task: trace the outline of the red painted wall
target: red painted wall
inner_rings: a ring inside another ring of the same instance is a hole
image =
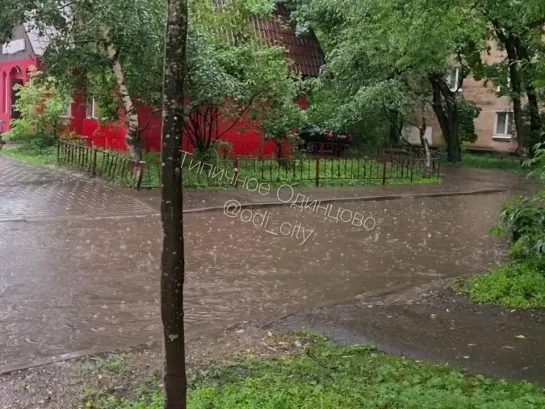
[[[250,125],[248,118],[242,118],[238,123],[226,132],[224,131],[231,126],[232,122],[226,121],[220,124],[219,134],[223,134],[221,139],[230,142],[232,146],[232,154],[239,156],[251,156],[268,157],[276,155],[277,147],[273,142],[264,140],[256,125]],[[105,148],[119,150],[125,150],[124,136],[126,128],[122,119],[115,123],[100,126],[96,120],[85,118],[85,106],[80,102],[76,102],[72,108],[74,118],[72,122],[73,129],[79,134],[88,138],[90,145]],[[141,126],[145,128],[141,135],[144,149],[150,151],[161,151],[161,112],[153,112],[149,106],[139,105],[137,109]],[[193,147],[185,135],[182,139],[182,150],[192,153]],[[307,106],[306,95],[302,95],[297,102],[304,110]],[[283,155],[287,155],[289,150],[285,145]],[[122,111],[119,118],[123,118]]]
[[[12,103],[11,98],[11,79],[18,79],[24,82],[28,81],[28,76],[29,70],[39,67],[39,63],[34,57],[28,57],[24,59],[1,62],[0,65],[0,119],[4,122],[0,128],[5,131],[9,130],[9,124],[11,117],[11,107]]]
[[[90,146],[125,151],[125,127],[122,112],[120,112],[120,119],[114,123],[100,124],[97,120],[86,117],[85,99],[83,95],[76,94],[71,108],[72,114],[70,129],[79,135],[86,137]],[[221,139],[231,143],[233,155],[266,157],[276,155],[276,145],[269,141],[265,142],[262,135],[255,125],[249,125],[248,118],[242,118],[235,126],[224,134]],[[9,130],[11,99],[11,90],[9,86],[9,78],[17,78],[27,82],[29,69],[39,68],[39,61],[32,57],[0,63],[0,98],[4,97],[4,101],[0,99],[0,120],[4,121],[4,131]],[[150,151],[161,151],[161,112],[153,112],[149,106],[139,105],[137,109],[141,126],[145,128],[141,135],[144,149]],[[194,151],[187,137],[182,137],[182,149],[189,152]],[[306,96],[302,95],[298,102],[302,109],[306,108]],[[220,134],[233,123],[226,121],[220,125]],[[287,147],[285,147],[284,155],[288,153]]]

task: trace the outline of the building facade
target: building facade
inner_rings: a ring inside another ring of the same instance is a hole
[[[48,44],[47,35],[36,33],[31,27],[19,26],[14,31],[12,41],[3,45],[0,56],[0,131],[7,131],[11,120],[20,116],[14,107],[17,97],[12,88],[17,84],[24,84],[29,78],[30,73],[41,66],[40,60]],[[296,34],[295,26],[289,23],[289,11],[283,6],[279,5],[275,12],[275,18],[268,21],[253,21],[254,28],[267,43],[283,46],[286,51],[286,57],[291,63],[291,69],[305,77],[317,76],[324,62],[324,57],[317,40],[313,34],[301,36]],[[66,115],[70,120],[70,130],[81,136],[85,137],[90,145],[124,151],[126,129],[122,117],[118,122],[103,124],[98,119],[98,111],[95,101],[77,93],[73,96],[73,103],[67,109]],[[227,130],[221,139],[230,142],[234,154],[268,156],[275,154],[277,148],[274,143],[265,141],[257,127],[249,124],[249,120],[244,117],[233,126],[231,122],[225,121],[219,124],[220,132]],[[161,146],[161,114],[144,105],[137,107],[141,124],[147,125],[140,135],[145,150],[159,151]],[[188,152],[193,149],[187,137],[182,137],[182,148]],[[298,101],[301,107],[306,108],[306,99],[303,94]]]
[[[464,79],[462,86],[458,88],[460,72],[459,68],[453,67],[449,79],[451,90],[459,92],[465,98],[475,103],[481,110],[479,117],[475,119],[475,129],[478,139],[473,143],[465,143],[466,148],[475,150],[505,152],[514,152],[517,147],[516,135],[513,120],[513,111],[511,99],[506,96],[498,96],[499,88],[489,81],[477,80],[471,75]],[[426,136],[431,146],[440,147],[444,145],[444,141],[439,123],[432,112],[425,115],[428,125]],[[488,64],[498,64],[504,61],[506,57],[505,53],[496,47],[492,47],[491,51],[481,56]],[[418,128],[412,127],[405,130],[405,136],[412,144],[420,144]]]

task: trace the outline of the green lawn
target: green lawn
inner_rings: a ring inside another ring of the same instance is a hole
[[[190,379],[189,409],[355,409],[536,409],[545,408],[545,395],[541,389],[531,383],[496,380],[479,375],[475,376],[467,375],[448,366],[423,363],[381,353],[368,346],[341,346],[319,339],[316,343],[297,355],[289,357],[264,359],[249,359],[240,363],[209,370]],[[135,400],[117,400],[106,393],[98,400],[93,401],[93,409],[159,409],[163,407],[161,393],[157,390],[142,390]]]
[[[57,152],[55,147],[46,148],[41,150],[30,149],[24,146],[16,146],[4,145],[0,153],[1,154],[9,156],[26,163],[37,166],[51,166],[56,165],[57,161],[56,152]]]
[[[464,281],[461,285],[457,285],[456,289],[461,290],[469,295],[472,300],[478,303],[485,304],[493,304],[502,305],[509,308],[524,309],[545,308],[545,268],[543,264],[519,263],[513,263],[493,270],[485,274],[472,277]]]
[[[502,170],[521,175],[526,175],[530,172],[530,168],[523,166],[523,162],[518,158],[512,156],[495,154],[488,153],[478,154],[463,152],[462,157],[462,165],[464,166],[487,169],[493,169]]]

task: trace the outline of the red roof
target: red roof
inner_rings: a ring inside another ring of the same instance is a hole
[[[283,46],[286,50],[286,57],[293,61],[292,70],[305,76],[310,76],[315,77],[319,75],[320,70],[324,63],[324,56],[318,41],[314,33],[310,33],[297,35],[295,24],[291,21],[289,9],[282,5],[276,5],[275,18],[266,21],[255,19],[253,23],[257,31],[267,40],[276,45]]]

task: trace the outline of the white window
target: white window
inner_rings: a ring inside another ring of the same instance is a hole
[[[99,110],[98,105],[95,100],[94,98],[90,98],[87,100],[86,109],[86,116],[87,118],[98,119],[99,115]]]
[[[447,77],[447,83],[449,87],[452,92],[460,92],[463,90],[460,86],[461,75],[461,71],[459,67],[452,67]]]
[[[513,111],[504,111],[502,112],[496,112],[496,116],[494,132],[494,137],[497,138],[510,139],[514,136],[513,117]]]

